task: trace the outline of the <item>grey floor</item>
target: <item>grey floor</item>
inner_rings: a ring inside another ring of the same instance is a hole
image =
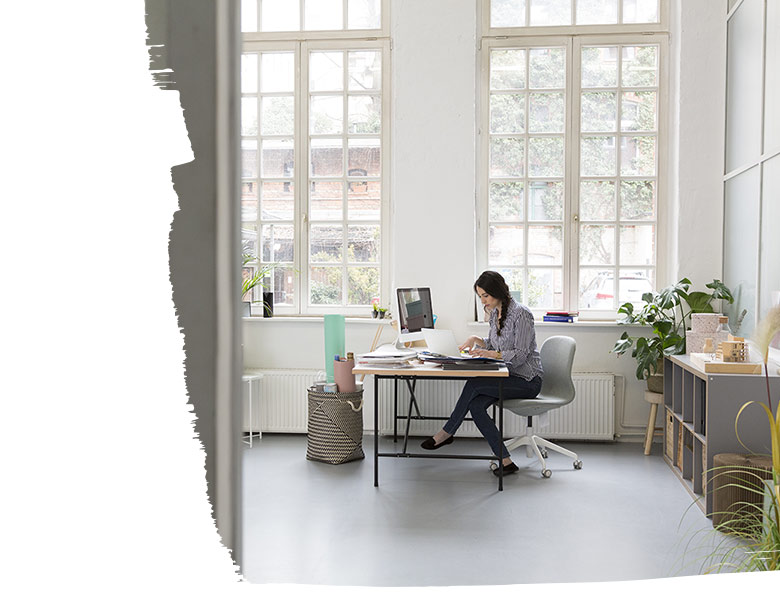
[[[651,456],[645,456],[639,443],[563,443],[583,460],[583,470],[574,471],[571,459],[551,452],[548,464],[554,476],[543,480],[537,463],[517,450],[513,456],[521,471],[506,478],[501,493],[486,461],[381,458],[379,487],[373,487],[373,435],[364,436],[365,459],[336,466],[306,460],[306,435],[266,434],[245,450],[243,464],[243,573],[248,582],[378,586],[437,586],[634,580],[699,574],[716,545],[723,542],[661,457],[661,444],[655,444]],[[462,438],[446,448],[448,453],[487,453],[485,440]],[[393,449],[392,437],[379,440],[383,451]],[[409,450],[417,452],[420,439],[415,439]]]

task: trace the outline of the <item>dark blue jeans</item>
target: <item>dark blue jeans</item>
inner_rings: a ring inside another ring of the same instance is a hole
[[[447,423],[443,426],[443,430],[453,436],[469,412],[475,424],[487,441],[497,457],[508,457],[509,453],[500,437],[498,429],[486,410],[498,401],[499,391],[499,379],[490,377],[476,377],[468,380]],[[542,379],[538,376],[530,381],[514,376],[502,379],[504,399],[533,398],[539,394],[542,384]]]

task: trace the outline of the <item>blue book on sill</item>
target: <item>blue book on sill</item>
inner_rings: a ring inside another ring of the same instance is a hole
[[[554,315],[543,315],[543,322],[558,322],[573,323],[574,321],[574,316]]]

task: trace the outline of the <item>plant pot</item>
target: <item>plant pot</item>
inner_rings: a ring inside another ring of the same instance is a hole
[[[378,316],[378,311],[376,310],[372,310],[372,316],[373,318],[377,318]]]
[[[662,358],[657,361],[657,369],[655,374],[649,376],[647,380],[647,387],[650,392],[663,394],[664,390],[664,380],[663,371],[664,359]]]
[[[251,302],[242,302],[242,317],[250,317],[251,315]]]
[[[379,311],[379,317],[380,319],[384,319],[386,314],[386,311]]]
[[[263,292],[263,317],[273,317],[273,292]]]

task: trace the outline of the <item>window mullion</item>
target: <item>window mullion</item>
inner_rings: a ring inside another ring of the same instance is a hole
[[[564,255],[563,276],[566,287],[564,298],[564,310],[571,310],[577,306],[579,258],[577,250],[579,237],[577,216],[579,211],[578,204],[579,192],[579,93],[580,89],[579,52],[579,41],[571,37],[567,44],[567,63],[566,86],[567,93],[566,106],[567,115],[565,132],[566,140],[565,185],[564,211],[562,227],[564,234]]]
[[[309,262],[308,258],[309,236],[309,208],[308,204],[309,190],[309,159],[310,153],[308,132],[309,112],[309,91],[308,44],[299,41],[296,46],[296,85],[298,92],[295,99],[296,137],[297,158],[296,163],[295,226],[296,250],[295,265],[296,269],[297,309],[299,314],[308,314],[309,285]]]

